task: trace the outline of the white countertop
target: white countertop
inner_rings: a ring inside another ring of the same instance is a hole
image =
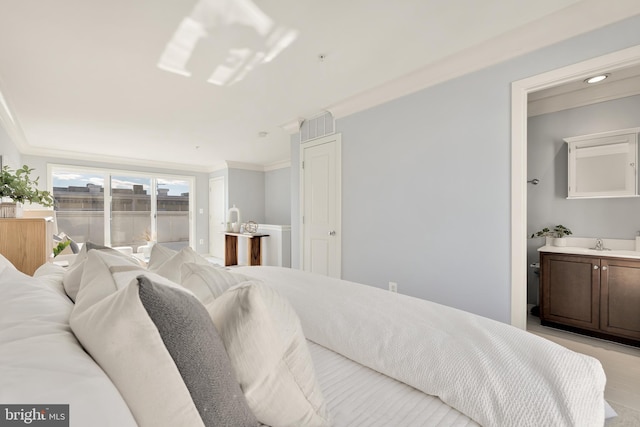
[[[606,250],[598,250],[582,247],[568,246],[562,247],[547,245],[539,248],[537,252],[545,252],[567,254],[583,255],[603,257],[630,258],[628,259],[640,259],[640,252],[633,250],[622,250],[618,249]]]

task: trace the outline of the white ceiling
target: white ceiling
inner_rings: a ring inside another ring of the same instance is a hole
[[[428,84],[408,86],[397,82],[429,74],[424,70],[437,70],[442,79],[528,51],[640,12],[638,0],[616,0],[618,9],[594,0],[341,0],[111,0],[0,1],[0,122],[23,153],[144,164],[151,162],[168,167],[187,167],[194,170],[210,170],[225,161],[269,166],[289,159],[289,135],[282,127],[327,109],[339,116],[340,106],[368,97],[370,105]],[[372,102],[370,94],[379,88],[387,91]],[[444,64],[457,66],[445,71]]]

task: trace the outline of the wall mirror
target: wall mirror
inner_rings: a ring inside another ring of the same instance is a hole
[[[625,197],[638,196],[638,187],[637,164],[638,156],[637,151],[638,135],[640,128],[632,128],[594,134],[571,137],[563,139],[568,145],[568,199],[581,198]]]

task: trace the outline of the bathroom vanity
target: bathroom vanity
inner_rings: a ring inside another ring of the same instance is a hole
[[[540,254],[540,317],[542,325],[555,327],[633,345],[640,346],[640,252],[633,250],[597,250],[586,247],[570,246],[565,247],[545,246],[538,250]]]

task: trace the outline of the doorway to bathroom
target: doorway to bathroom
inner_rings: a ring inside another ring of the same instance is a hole
[[[529,94],[577,81],[581,81],[591,76],[640,65],[640,45],[518,81],[512,83],[512,191],[511,198],[512,225],[512,254],[511,269],[512,273],[511,306],[511,324],[525,330],[527,323],[527,279],[530,269],[527,259],[527,233],[527,202],[528,180],[536,177],[527,177],[528,119],[528,106]]]

